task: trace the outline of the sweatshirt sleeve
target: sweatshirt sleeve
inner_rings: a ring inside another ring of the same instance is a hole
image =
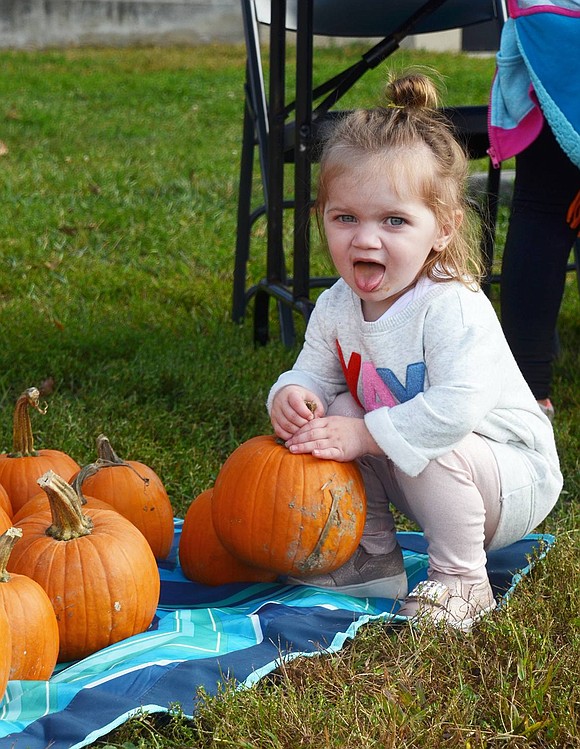
[[[498,404],[502,388],[505,368],[514,369],[506,357],[511,357],[495,314],[486,302],[475,305],[475,309],[465,308],[465,299],[446,297],[444,306],[440,305],[427,316],[423,332],[423,345],[427,379],[424,391],[405,401],[390,408],[382,406],[365,414],[365,422],[371,434],[381,449],[407,474],[413,476],[421,472],[429,461],[450,451],[470,432],[476,431],[489,412]]]

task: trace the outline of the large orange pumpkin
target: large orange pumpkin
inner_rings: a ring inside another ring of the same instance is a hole
[[[173,509],[166,490],[161,480],[152,468],[136,460],[125,461],[118,457],[105,434],[97,438],[97,461],[89,466],[85,466],[74,480],[82,492],[106,502],[135,525],[143,534],[149,543],[156,559],[165,559],[171,550],[174,534]]]
[[[3,606],[0,604],[0,703],[4,696],[9,677],[12,653],[11,642],[12,635],[8,617]]]
[[[212,489],[207,489],[192,502],[186,514],[182,528],[179,546],[179,560],[184,575],[191,580],[207,585],[213,586],[236,582],[270,582],[276,580],[277,574],[270,571],[258,569],[243,562],[231,554],[220,541],[215,532],[212,519]]]
[[[49,497],[51,512],[42,511],[23,520],[21,524],[23,535],[15,547],[8,562],[9,571],[30,576],[40,584],[50,598],[58,621],[60,645],[58,662],[80,659],[102,648],[147,629],[153,619],[159,599],[160,581],[157,565],[148,543],[135,526],[115,511],[96,509],[82,510],[77,492],[63,479],[50,470],[37,482]]]
[[[11,502],[9,496],[4,487],[0,483],[0,509],[5,511],[5,513],[11,518],[13,514],[13,510]]]
[[[49,680],[56,664],[59,650],[59,631],[55,613],[47,594],[39,584],[28,576],[8,572],[6,568],[12,549],[22,535],[21,529],[10,527],[0,538],[0,606],[4,605],[12,631],[12,651],[10,673],[9,679],[38,680]]]
[[[13,440],[13,452],[0,454],[0,482],[4,487],[10,499],[14,513],[31,497],[38,493],[37,479],[51,469],[67,480],[80,468],[77,462],[67,454],[59,450],[47,449],[35,450],[29,412],[30,407],[42,413],[47,409],[41,407],[39,389],[32,387],[23,392],[17,401],[14,413]]]
[[[37,514],[40,511],[50,511],[50,502],[45,492],[41,492],[28,500],[14,515],[12,519],[11,525],[19,525],[26,517]],[[83,509],[104,509],[114,511],[114,508],[109,504],[93,497],[82,495],[81,500]]]
[[[212,503],[212,515],[216,533],[229,551],[247,564],[285,574],[304,576],[332,571],[347,561],[358,546],[365,522],[366,502],[363,480],[356,464],[317,459],[311,455],[295,455],[273,437],[264,435],[252,438],[236,449],[225,462],[215,482]]]
[[[12,520],[4,510],[0,508],[0,534],[3,533],[10,528],[13,524]]]

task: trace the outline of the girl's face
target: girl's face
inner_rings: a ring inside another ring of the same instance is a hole
[[[390,177],[369,168],[364,159],[354,170],[334,177],[328,186],[326,202],[323,207],[323,220],[326,237],[334,264],[339,274],[361,300],[364,318],[369,321],[377,320],[401,295],[415,284],[431,251],[443,249],[449,240],[449,226],[446,231],[438,225],[434,213],[420,198],[412,197],[402,184],[395,191]]]

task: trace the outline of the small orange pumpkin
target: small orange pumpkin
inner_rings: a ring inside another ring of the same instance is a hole
[[[13,550],[8,563],[8,571],[30,576],[38,582],[48,595],[56,614],[60,638],[59,662],[77,660],[118,641],[144,631],[152,622],[159,601],[160,579],[156,562],[148,543],[135,526],[115,511],[96,509],[82,510],[78,493],[67,482],[49,470],[38,482],[50,500],[50,512],[43,510],[21,522],[23,535]]]
[[[212,515],[216,533],[226,548],[245,563],[282,574],[307,575],[332,571],[347,561],[354,552],[361,538],[366,515],[366,497],[362,477],[356,464],[317,459],[310,454],[294,455],[273,436],[263,435],[250,439],[235,450],[225,462],[216,479],[212,502]]]
[[[212,489],[206,489],[191,504],[186,514],[182,528],[179,546],[179,560],[184,575],[193,581],[212,586],[236,582],[272,582],[277,578],[276,573],[251,567],[238,559],[227,550],[216,535],[212,519]]]
[[[110,504],[114,509],[133,523],[143,534],[149,543],[156,559],[161,560],[166,558],[171,551],[174,535],[173,509],[166,490],[161,480],[152,468],[138,461],[132,460],[125,461],[118,457],[105,434],[97,437],[97,461],[83,468],[74,481],[81,491]]]
[[[12,645],[11,641],[12,635],[8,617],[3,606],[0,603],[0,703],[4,696],[6,688],[9,678],[12,653]]]
[[[0,606],[4,605],[12,631],[12,649],[10,673],[9,679],[36,680],[49,680],[56,664],[59,650],[59,631],[55,613],[50,600],[41,586],[28,576],[8,572],[6,568],[12,549],[22,535],[22,530],[11,526],[0,538]]]
[[[47,409],[40,406],[40,391],[33,387],[24,391],[18,399],[15,407],[13,424],[13,452],[0,454],[0,482],[4,487],[10,499],[14,513],[31,497],[38,493],[37,479],[51,468],[68,481],[80,467],[74,459],[62,451],[49,449],[35,450],[29,412],[29,407],[33,408],[41,413],[45,413]]]

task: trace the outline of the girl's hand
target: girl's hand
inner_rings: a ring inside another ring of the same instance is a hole
[[[363,419],[339,416],[330,416],[307,421],[291,438],[286,440],[286,446],[294,453],[310,453],[316,457],[344,462],[352,461],[367,454],[378,455],[383,454],[368,430]]]
[[[324,416],[324,406],[318,397],[303,387],[292,385],[287,385],[277,392],[272,403],[270,415],[271,421],[275,434],[285,441],[289,440],[299,429],[316,417]]]

